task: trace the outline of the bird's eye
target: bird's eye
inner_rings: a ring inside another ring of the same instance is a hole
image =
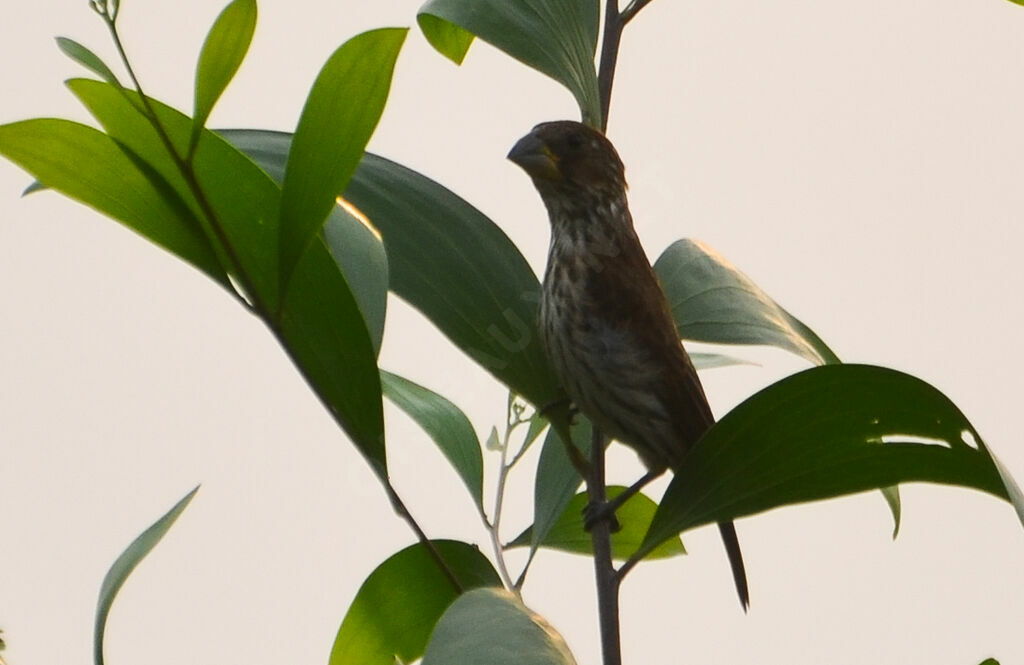
[[[567,136],[567,143],[570,148],[576,149],[580,147],[583,142],[583,136],[575,131]]]

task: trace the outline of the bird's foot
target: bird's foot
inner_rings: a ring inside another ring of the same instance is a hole
[[[609,501],[598,501],[590,500],[583,509],[584,530],[588,533],[598,524],[605,521],[609,522],[609,528],[611,533],[617,533],[622,527],[615,514],[619,504]]]
[[[545,404],[538,410],[538,414],[542,417],[547,418],[551,415],[553,411],[563,408],[565,408],[567,412],[569,422],[572,423],[579,412],[577,407],[572,402],[570,398],[564,397],[552,401]]]

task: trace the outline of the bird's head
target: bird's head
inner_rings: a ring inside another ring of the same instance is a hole
[[[561,194],[575,197],[589,193],[604,196],[615,196],[624,192],[626,188],[623,164],[611,142],[601,133],[581,123],[570,121],[556,121],[539,124],[528,134],[518,141],[509,153],[508,158],[526,171],[543,197]]]

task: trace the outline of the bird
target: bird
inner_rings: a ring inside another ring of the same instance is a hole
[[[541,291],[538,327],[543,349],[575,409],[588,418],[601,433],[632,448],[648,470],[631,491],[668,470],[681,468],[688,452],[715,421],[699,377],[681,341],[666,296],[636,234],[628,204],[624,165],[613,145],[601,132],[575,121],[555,121],[539,124],[515,144],[507,156],[531,178],[548,212],[551,232],[548,256]],[[730,521],[718,525],[728,555],[736,589],[745,612],[749,607],[749,592],[743,560],[734,524]]]

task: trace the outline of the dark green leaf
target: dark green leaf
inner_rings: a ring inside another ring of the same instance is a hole
[[[249,48],[255,30],[257,18],[257,6],[255,0],[234,0],[222,11],[207,36],[201,52],[197,68],[195,86],[195,99],[192,130],[190,138],[190,148],[194,147],[214,106],[239,68]]]
[[[989,658],[979,664],[982,665],[1000,665],[998,661],[993,658]]]
[[[385,371],[381,371],[382,386],[386,397],[417,422],[434,441],[465,483],[478,507],[482,512],[483,488],[483,464],[480,444],[472,425],[464,413],[454,404],[440,395],[402,377]]]
[[[170,510],[138,536],[117,559],[104,577],[98,600],[94,632],[94,661],[96,665],[104,665],[103,645],[107,619],[112,605],[117,594],[124,583],[137,566],[162,539],[191,501],[200,487],[196,487],[178,502]]]
[[[442,615],[430,637],[422,663],[428,665],[575,665],[575,661],[564,640],[545,619],[525,607],[519,599],[503,589],[486,588],[471,591],[460,596]]]
[[[409,664],[422,656],[431,631],[444,611],[459,595],[422,544],[415,544],[394,555],[375,569],[360,588],[339,629],[329,660],[329,665],[394,665],[396,657]],[[461,542],[440,540],[432,542],[464,589],[501,584],[499,578],[488,561],[475,547]]]
[[[543,353],[536,330],[539,284],[531,268],[506,235],[487,217],[442,186],[413,171],[375,155],[367,154],[350,182],[344,196],[358,207],[381,232],[388,258],[391,290],[429,318],[451,341],[511,389],[539,408],[559,399],[563,394]]]
[[[382,341],[386,316],[389,273],[386,253],[380,235],[355,207],[335,205],[328,216],[322,232],[322,236],[336,264],[343,274],[356,299],[371,337],[375,354],[379,354]]]
[[[428,0],[420,9],[418,19],[425,36],[439,51],[459,63],[468,48],[468,40],[446,22],[481,38],[515,58],[563,84],[576,97],[584,122],[599,128],[601,117],[597,77],[594,61],[597,42],[598,0],[433,0]]]
[[[615,559],[625,560],[639,549],[657,508],[657,504],[643,493],[637,493],[615,512],[622,529],[612,534],[612,554]],[[584,529],[583,511],[589,500],[587,493],[583,492],[575,495],[542,542],[540,546],[586,555],[593,555],[592,537]],[[680,539],[675,538],[665,541],[645,557],[651,559],[672,557],[686,553]],[[517,537],[509,546],[514,547],[532,545],[532,526]],[[607,486],[607,498],[612,499],[627,489],[622,486]]]
[[[236,258],[256,293],[247,296],[263,305],[269,313],[278,309],[277,248],[277,225],[280,190],[270,177],[247,157],[214,133],[205,130],[195,155],[194,164],[195,175],[233,253],[233,258],[228,255],[219,233],[211,228],[210,222],[175,162],[148,121],[110,84],[78,79],[67,82],[69,87],[116,141],[141,158],[166,180],[205,225],[207,237],[218,250],[224,264],[234,266]],[[150,98],[152,105],[179,156],[186,155],[192,120],[175,110]],[[139,100],[135,93],[129,93],[131,99]]]
[[[329,59],[320,72],[307,99],[289,154],[281,200],[281,218],[280,261],[282,285],[289,282],[293,268],[322,226],[338,195],[342,192],[359,163],[366,145],[378,122],[387,99],[396,60],[408,29],[385,28],[366,32],[347,41]]]
[[[380,379],[372,341],[353,293],[322,239],[316,239],[303,255],[294,273],[288,299],[281,314],[281,334],[294,359],[326,405],[340,420],[346,432],[381,477],[386,476],[387,465]]]
[[[99,76],[105,81],[120,87],[120,82],[112,71],[97,55],[86,47],[69,38],[57,37],[56,41],[60,50],[72,59]]]
[[[44,185],[85,204],[122,223],[136,232],[195,266],[230,290],[230,284],[198,221],[165,181],[151,173],[149,179],[111,138],[92,128],[69,121],[52,119],[34,119],[0,126],[0,153],[29,172]]]
[[[776,346],[801,356],[816,364],[838,363],[839,359],[813,331],[783,309],[747,277],[711,248],[698,241],[684,239],[674,243],[659,257],[654,266],[664,288],[681,334],[685,339],[722,344],[744,344]]]
[[[323,232],[324,240],[342,271],[358,302],[371,335],[375,351],[379,353],[384,327],[387,301],[388,273],[387,257],[379,234],[369,221],[351,206],[347,209],[341,205],[336,205],[328,216]],[[292,136],[286,133],[256,130],[222,130],[217,132],[260,165],[277,183],[282,183]]]
[[[826,365],[795,374],[757,393],[727,414],[696,445],[671,482],[644,543],[644,550],[649,550],[666,539],[693,527],[750,515],[786,505],[827,498],[916,481],[956,485],[978,489],[1013,502],[1024,524],[1024,501],[1009,475],[1001,472],[971,424],[950,400],[925,382],[894,370],[866,365]]]

